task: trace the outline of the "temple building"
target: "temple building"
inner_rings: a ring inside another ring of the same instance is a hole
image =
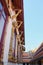
[[[2,31],[1,29],[2,33],[1,31],[1,36],[0,40],[1,38],[0,43],[0,61],[5,63],[8,62],[22,62],[22,55],[23,51],[25,51],[24,43],[25,45],[24,38],[24,23],[23,10],[23,0],[3,0],[5,1],[1,0],[0,1],[0,22],[2,22],[3,26],[2,27]],[[1,26],[1,25],[0,24],[0,26]]]
[[[43,65],[43,43],[41,43],[41,44],[36,51],[35,49],[34,52],[32,51],[27,52],[23,52],[23,56],[22,57],[24,65]]]
[[[0,23],[1,21],[0,28],[0,35],[1,33],[0,38],[0,65],[43,65],[43,42],[38,49],[34,51],[33,50],[28,52],[25,52],[25,41],[24,28],[24,11],[23,0],[0,0]]]

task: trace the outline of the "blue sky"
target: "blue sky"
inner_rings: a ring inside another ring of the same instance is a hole
[[[40,47],[40,45],[43,41],[43,0],[24,0],[24,21],[25,27],[24,25],[25,29],[25,43],[26,51],[27,51],[37,48],[39,45]]]

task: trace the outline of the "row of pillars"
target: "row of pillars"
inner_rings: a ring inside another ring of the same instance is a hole
[[[23,21],[19,21],[16,20],[18,15],[23,11],[20,9],[14,9],[13,11],[13,7],[15,7],[11,5],[13,5],[11,1],[11,0],[8,1],[10,2],[6,4],[9,5],[9,8],[8,8],[11,18],[13,22],[12,21],[12,26],[13,30],[11,35],[12,37],[13,38],[13,37],[12,33],[13,35],[15,32],[15,28],[16,30],[16,34],[15,34],[16,36],[15,44],[16,46],[15,51],[15,55],[17,58],[18,59],[22,58],[20,56],[20,54],[21,50],[20,52],[20,47],[19,47],[21,43],[20,36],[21,38],[21,34],[19,32],[19,28],[21,25]],[[11,44],[13,44],[13,40],[12,38],[11,41],[12,41]],[[15,11],[18,11],[16,14]],[[20,23],[18,26],[18,22]],[[19,43],[19,44],[18,45],[18,43]],[[10,49],[11,51],[11,48]],[[19,56],[19,57],[18,58],[18,56]]]
[[[9,16],[6,17],[7,19],[6,19],[5,25],[4,25],[3,34],[2,34],[2,40],[1,40],[2,41],[0,45],[0,48],[2,46],[2,49],[1,50],[2,53],[1,53],[1,59],[3,59],[3,53],[5,57],[7,55],[8,56],[8,53],[7,54],[4,54],[5,53],[4,49],[6,49],[4,48],[4,45],[7,45],[6,42],[5,38],[7,37],[8,38],[9,37],[10,38],[9,36],[8,37],[6,36],[6,32],[8,34],[9,31],[7,31],[7,28],[8,26],[7,25],[9,25],[12,21],[8,21]],[[11,7],[9,8],[9,12],[10,12],[11,18],[15,23],[14,23],[16,25],[12,27],[16,28],[17,36],[16,36],[17,39],[16,41],[19,41],[19,43],[21,43],[20,38],[22,36],[19,34],[19,30],[18,30],[22,23],[22,21],[20,21],[20,25],[18,26],[18,21],[16,21],[17,16],[21,13],[22,10],[19,10],[19,9],[14,9],[19,12],[17,14],[14,14],[14,11],[12,11],[12,9],[10,9]],[[12,12],[13,12],[14,15],[13,16],[11,14],[12,14]],[[9,30],[12,30],[9,28]],[[19,51],[17,51],[19,53]],[[17,50],[18,50],[18,47]],[[20,44],[19,44],[21,46]],[[6,52],[8,52],[6,51]],[[9,0],[10,1],[10,0]],[[7,31],[7,32],[6,31]],[[10,31],[11,32],[11,31]],[[10,39],[9,39],[10,40]],[[1,45],[2,44],[2,45]],[[18,46],[19,47],[19,46]],[[20,48],[19,48],[20,49]],[[19,55],[19,54],[18,54]],[[8,58],[7,59],[8,59]]]

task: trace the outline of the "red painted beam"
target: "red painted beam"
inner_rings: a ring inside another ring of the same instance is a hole
[[[6,15],[10,15],[5,1],[6,0],[2,1],[4,0],[0,0],[0,1],[2,4]]]
[[[39,58],[43,56],[43,51],[41,52],[34,57],[34,59],[35,59]]]

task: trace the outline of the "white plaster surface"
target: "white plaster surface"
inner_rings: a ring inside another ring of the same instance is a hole
[[[6,33],[4,46],[4,53],[3,58],[3,62],[8,62],[8,55],[10,43],[10,39],[11,35],[12,23],[10,18],[9,21],[9,22],[6,29]]]
[[[13,63],[4,63],[4,65],[22,65],[24,64]]]

